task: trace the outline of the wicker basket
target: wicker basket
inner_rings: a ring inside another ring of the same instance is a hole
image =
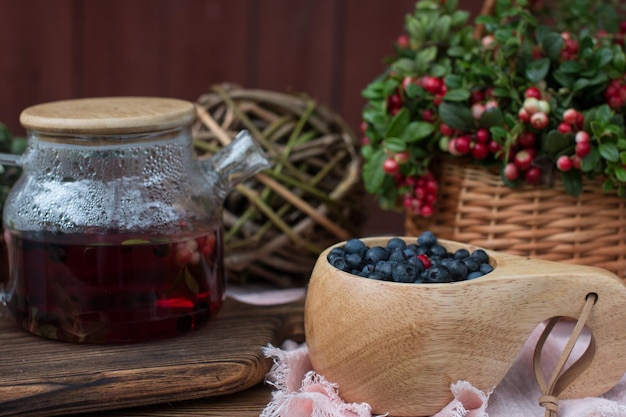
[[[602,180],[584,180],[582,193],[577,197],[568,196],[559,180],[552,188],[526,185],[520,188],[510,189],[501,180],[498,173],[480,167],[446,159],[439,166],[440,193],[434,216],[427,219],[407,214],[405,224],[407,234],[416,235],[425,230],[431,230],[442,238],[473,244],[489,249],[520,255],[567,263],[595,266],[605,268],[626,280],[626,199],[602,192]]]
[[[283,287],[305,285],[319,253],[329,245],[359,234],[365,219],[362,214],[363,187],[359,180],[361,163],[356,146],[356,137],[340,117],[304,94],[294,95],[264,90],[246,89],[234,85],[225,84],[214,86],[197,100],[198,121],[193,128],[194,144],[201,157],[209,156],[231,140],[241,129],[248,129],[274,163],[273,167],[240,185],[230,193],[224,204],[225,248],[225,265],[230,280],[240,284],[262,280]]]

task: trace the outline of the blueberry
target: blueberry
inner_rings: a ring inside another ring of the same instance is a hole
[[[442,245],[436,244],[431,247],[429,251],[430,255],[435,256],[440,258],[444,258],[448,257],[448,253],[446,248]]]
[[[335,255],[344,256],[345,254],[345,252],[343,248],[339,247],[335,247],[329,252],[328,257],[335,256]]]
[[[393,263],[389,261],[379,261],[375,266],[375,272],[381,274],[385,280],[391,280],[392,276],[392,270],[394,263]]]
[[[346,263],[345,257],[340,256],[336,256],[329,260],[332,266],[343,271],[349,271],[350,269],[347,262]]]
[[[479,271],[473,271],[469,273],[467,277],[467,280],[470,280],[478,278],[484,275]]]
[[[462,260],[470,256],[470,252],[467,249],[461,248],[457,250],[456,250],[454,254],[454,259]]]
[[[437,244],[437,238],[433,232],[429,231],[425,231],[418,236],[417,241],[419,246],[421,246],[429,248]]]
[[[489,257],[485,251],[481,249],[476,249],[472,254],[472,256],[476,258],[481,264],[484,263],[489,263]]]
[[[396,249],[403,249],[407,246],[404,240],[396,237],[391,239],[390,239],[387,244],[387,248],[392,251]]]
[[[410,283],[415,281],[418,276],[417,270],[413,264],[406,262],[400,262],[395,265],[392,271],[392,277],[393,281],[398,282]]]
[[[419,253],[417,248],[418,247],[414,248],[407,246],[404,250],[404,252],[407,257],[408,258],[417,256]]]
[[[387,260],[389,255],[387,249],[380,246],[376,246],[369,248],[366,252],[364,256],[366,263],[371,264],[375,264],[381,260]]]
[[[471,272],[478,271],[480,268],[481,264],[475,257],[471,256],[470,257],[463,259],[463,262],[467,267],[470,273]]]
[[[349,266],[354,269],[359,269],[359,271],[362,267],[362,258],[360,254],[356,253],[347,253],[345,257],[345,259]]]
[[[489,273],[493,271],[493,267],[489,264],[487,263],[483,263],[480,268],[480,272],[484,275]]]
[[[452,281],[461,281],[466,279],[469,271],[466,265],[462,261],[456,260],[452,260],[448,267],[449,268]]]
[[[361,272],[365,273],[366,275],[366,276],[374,272],[374,265],[372,264],[367,264],[362,268]]]
[[[451,282],[451,278],[449,269],[442,265],[440,266],[434,266],[425,271],[425,275],[423,277],[425,282],[434,283],[444,283]]]
[[[349,254],[359,254],[359,257],[360,256],[364,255],[367,249],[367,247],[363,241],[359,239],[349,239],[344,246],[344,248],[345,252]]]
[[[407,260],[407,262],[412,264],[417,268],[418,272],[419,273],[420,273],[425,270],[424,264],[423,263],[419,258],[415,257],[409,257]]]
[[[368,278],[378,280],[384,280],[384,276],[381,274],[377,272],[373,272],[366,277]]]
[[[402,262],[406,261],[407,257],[403,250],[399,248],[392,251],[389,256],[389,260],[391,261]]]

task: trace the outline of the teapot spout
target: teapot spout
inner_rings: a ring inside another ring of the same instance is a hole
[[[232,142],[215,154],[209,159],[201,162],[200,165],[206,179],[214,184],[215,191],[219,198],[224,199],[230,191],[240,183],[257,173],[269,168],[271,164],[261,147],[255,142],[250,134],[247,130],[242,130],[235,138]]]

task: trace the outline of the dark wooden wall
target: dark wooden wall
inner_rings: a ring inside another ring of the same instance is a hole
[[[285,92],[305,92],[337,112],[356,130],[360,122],[360,113],[364,103],[359,92],[384,69],[383,58],[391,53],[394,40],[402,31],[405,15],[414,10],[415,0],[0,0],[0,121],[17,134],[23,133],[18,120],[21,109],[37,103],[68,98],[113,95],[143,95],[177,97],[193,101],[215,83],[232,82],[248,88],[259,88]],[[371,203],[366,209],[372,212],[366,233],[398,233],[402,231],[401,216],[388,213],[379,213]],[[481,1],[461,0],[461,6],[475,13],[480,7]]]

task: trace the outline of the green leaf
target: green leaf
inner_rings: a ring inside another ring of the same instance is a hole
[[[619,151],[617,147],[614,143],[601,143],[598,150],[602,158],[611,162],[619,162]]]
[[[592,61],[594,68],[598,69],[603,67],[609,63],[613,60],[613,53],[610,48],[606,47],[602,47],[593,54]]]
[[[560,66],[559,65],[559,70],[565,73],[570,74],[577,74],[581,72],[583,68],[582,64],[578,63],[580,62],[567,60],[567,61],[562,62]]]
[[[415,62],[422,65],[429,64],[436,59],[438,50],[436,46],[431,46],[421,50],[421,51],[416,54]]]
[[[463,84],[463,79],[461,76],[454,74],[447,74],[445,78],[445,83],[448,89],[456,89],[460,88]]]
[[[616,166],[615,172],[616,178],[621,182],[626,182],[626,168],[625,168],[622,166],[618,166],[617,168]]]
[[[414,73],[415,67],[415,62],[411,59],[405,58],[401,58],[396,61],[390,66],[391,70],[395,72],[399,76],[403,77],[405,76],[409,76]]]
[[[488,129],[494,126],[504,126],[504,118],[502,112],[499,107],[492,107],[485,110],[481,116],[479,123],[483,127]]]
[[[542,150],[546,153],[553,156],[557,154],[569,146],[571,146],[571,139],[567,136],[558,131],[559,130],[554,129],[547,134],[545,139],[542,144]]]
[[[597,167],[601,164],[602,161],[599,153],[594,146],[592,147],[589,154],[582,159],[581,164],[581,170],[584,172],[591,172],[595,171]]]
[[[471,112],[467,107],[457,103],[453,103],[444,101],[439,106],[439,114],[442,122],[455,129],[465,131],[469,131],[474,128],[476,123]]]
[[[462,10],[457,10],[453,12],[451,16],[452,20],[451,24],[453,28],[456,28],[465,25],[469,19],[470,15],[468,11]]]
[[[546,76],[550,68],[550,60],[547,58],[541,58],[530,62],[527,67],[525,73],[526,73],[526,77],[531,83],[536,84],[543,80]]]
[[[420,88],[415,84],[414,83],[410,83],[405,87],[405,92],[408,98],[414,98],[418,96],[420,92]]]
[[[409,113],[406,107],[403,107],[393,118],[390,123],[385,133],[385,137],[399,137],[406,128],[409,123],[410,119]]]
[[[550,32],[545,35],[541,41],[542,48],[550,59],[555,61],[559,59],[561,51],[563,47],[563,40],[560,34],[555,32]]]
[[[492,94],[494,97],[507,98],[512,97],[511,90],[505,88],[497,87],[499,88],[495,88],[492,90]]]
[[[387,150],[393,152],[401,152],[406,150],[406,144],[401,138],[393,137],[389,137],[384,140],[384,141],[383,145],[386,151]]]
[[[576,80],[576,76],[574,75],[567,74],[561,71],[557,70],[553,74],[554,79],[562,86],[568,89],[571,89],[573,85]]]
[[[561,177],[564,187],[566,191],[569,195],[576,196],[580,195],[582,188],[582,179],[579,171],[574,169],[565,172],[561,172]]]
[[[577,79],[572,87],[572,90],[575,91],[579,91],[586,87],[590,84],[589,80],[584,78],[581,78]]]
[[[448,15],[444,15],[439,18],[436,24],[432,36],[435,41],[440,42],[446,40],[450,31],[451,25],[451,17]]]
[[[386,175],[382,168],[383,163],[387,157],[382,148],[378,148],[371,156],[369,160],[364,163],[362,176],[364,181],[363,181],[367,192],[371,194],[376,194],[383,185]]]
[[[465,89],[451,89],[453,90],[448,90],[443,99],[449,101],[464,101],[470,98],[470,91]]]
[[[435,129],[435,125],[431,123],[420,121],[415,121],[410,123],[402,134],[401,139],[407,143],[416,142],[427,137],[431,135]]]

